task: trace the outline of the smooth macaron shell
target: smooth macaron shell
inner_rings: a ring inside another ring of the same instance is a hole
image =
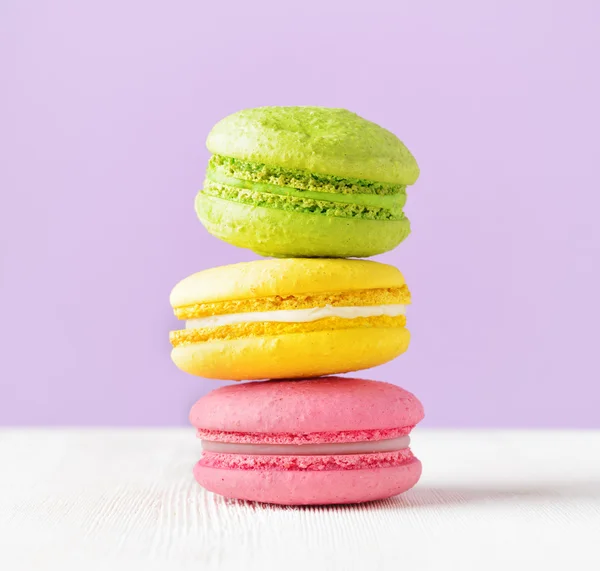
[[[214,379],[234,381],[291,378],[305,378],[356,371],[371,368],[392,360],[405,352],[409,346],[410,334],[407,328],[373,328],[369,329],[339,329],[258,337],[249,337],[240,339],[218,340],[174,347],[171,353],[172,360],[183,371],[193,375]]]
[[[234,443],[283,443],[299,446],[308,443],[376,442],[408,433],[423,417],[423,407],[414,395],[394,385],[376,381],[334,377],[298,381],[270,381],[222,387],[200,399],[190,411],[190,421],[197,428],[199,437],[213,442]],[[194,469],[195,478],[205,489],[233,498],[289,505],[351,503],[380,499],[404,492],[416,484],[421,474],[421,464],[408,448],[391,452],[325,455],[277,455],[204,452]]]
[[[208,439],[226,442],[248,442],[247,438],[236,436],[228,438],[228,434],[252,434],[261,442],[290,442],[291,434],[296,438],[291,442],[331,442],[330,438],[322,435],[337,433],[353,433],[359,435],[358,439],[366,441],[392,437],[386,431],[393,431],[395,436],[408,433],[424,416],[423,406],[414,394],[390,383],[353,378],[332,376],[318,379],[268,381],[224,386],[210,392],[194,404],[189,413],[189,422],[203,433],[213,432],[215,436]],[[346,436],[336,441],[352,441],[357,439]],[[267,435],[281,435],[281,439],[273,440]],[[307,435],[318,435],[317,440]],[[303,440],[298,440],[299,435],[303,435]]]

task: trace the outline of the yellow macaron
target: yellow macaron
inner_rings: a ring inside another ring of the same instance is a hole
[[[410,337],[406,326],[406,307],[410,302],[410,294],[400,271],[392,266],[371,261],[339,259],[291,259],[262,260],[214,268],[188,276],[173,288],[170,298],[176,317],[186,321],[185,328],[171,333],[172,359],[179,368],[194,375],[225,380],[250,380],[272,378],[303,378],[354,371],[380,365],[398,356],[407,349]]]

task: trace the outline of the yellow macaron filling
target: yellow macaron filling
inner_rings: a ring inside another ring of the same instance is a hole
[[[313,294],[297,294],[282,296],[277,295],[252,299],[243,299],[223,301],[208,303],[198,303],[173,308],[177,319],[187,320],[195,318],[238,313],[250,313],[263,311],[291,310],[330,306],[335,307],[364,306],[372,306],[392,304],[410,304],[411,300],[410,293],[406,284],[399,287],[330,292]]]
[[[364,328],[403,328],[406,324],[406,315],[399,315],[394,317],[386,315],[367,317],[359,317],[350,319],[338,317],[330,317],[308,322],[276,322],[272,321],[239,323],[225,326],[178,330],[170,333],[170,340],[174,347],[209,341],[238,339],[248,337],[276,336],[286,334],[333,330]]]

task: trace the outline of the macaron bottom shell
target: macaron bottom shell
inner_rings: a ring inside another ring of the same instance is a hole
[[[173,362],[182,370],[191,374],[213,379],[232,380],[244,380],[304,378],[356,371],[380,365],[393,359],[407,350],[411,335],[405,327],[395,328],[341,329],[261,337],[249,337],[237,339],[213,341],[177,346],[173,348],[171,355]]]
[[[421,462],[413,456],[409,461],[396,466],[380,467],[370,467],[342,470],[321,470],[269,469],[257,470],[211,467],[203,465],[202,460],[194,466],[194,477],[201,486],[210,491],[229,498],[284,505],[320,505],[357,503],[387,498],[405,492],[414,486],[419,480],[422,470]],[[324,456],[324,463],[329,459]]]
[[[283,257],[367,257],[390,251],[406,238],[410,232],[410,224],[407,218],[399,220],[376,220],[357,217],[347,218],[283,210],[244,204],[198,193],[195,204],[197,214],[201,222],[212,235],[235,246],[250,249],[262,256]]]

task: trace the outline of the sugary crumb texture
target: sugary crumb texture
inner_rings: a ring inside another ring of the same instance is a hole
[[[200,462],[201,466],[213,468],[223,468],[239,470],[272,470],[291,471],[296,470],[305,471],[359,470],[373,468],[386,468],[398,466],[412,461],[414,457],[411,450],[407,448],[400,451],[362,454],[326,455],[305,456],[297,455],[262,455],[228,454],[204,452]]]
[[[393,220],[403,220],[405,216],[402,209],[406,201],[406,185],[396,185],[356,179],[347,179],[299,171],[289,171],[280,167],[242,162],[226,157],[212,156],[202,193],[224,200],[250,205],[309,214],[315,214],[346,218],[355,218],[386,221]]]
[[[373,181],[369,180],[316,173],[305,170],[284,168],[280,166],[249,162],[225,156],[213,155],[209,161],[208,171],[221,173],[226,176],[237,179],[309,191],[348,194],[359,194],[392,195],[401,193],[406,189],[406,185]]]
[[[409,434],[415,425],[411,425],[396,428],[359,430],[351,430],[331,432],[275,432],[271,433],[259,432],[236,432],[197,428],[197,437],[202,440],[230,443],[257,444],[289,444],[298,445],[307,444],[367,442],[398,438]]]
[[[317,321],[297,323],[273,322],[253,322],[205,328],[177,330],[170,333],[170,338],[173,348],[180,345],[200,343],[217,340],[232,340],[250,337],[279,336],[279,335],[348,329],[389,328],[404,328],[406,324],[406,317],[403,315],[395,317],[386,316],[368,317],[361,317],[350,319],[335,317],[324,318]]]
[[[374,306],[388,304],[411,304],[411,297],[407,285],[399,287],[317,293],[278,295],[249,299],[230,300],[208,303],[198,303],[174,308],[174,312],[177,318],[183,320],[218,315],[267,311],[302,309],[331,306],[337,307],[360,306]]]

